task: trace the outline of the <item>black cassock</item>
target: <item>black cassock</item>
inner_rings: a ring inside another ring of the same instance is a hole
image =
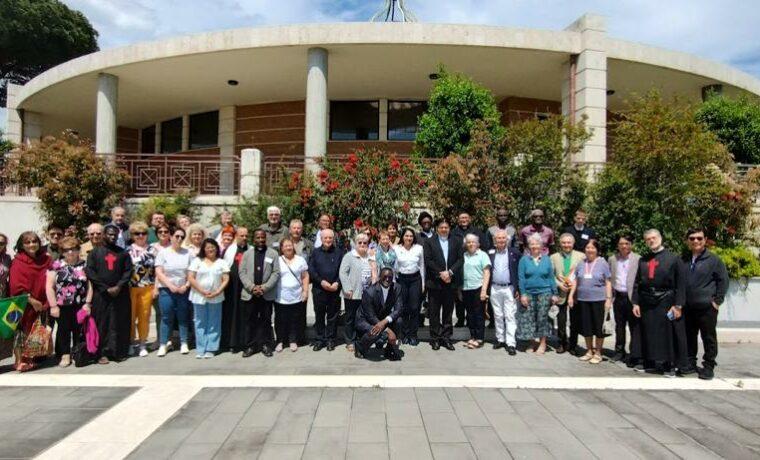
[[[132,270],[132,262],[128,252],[115,245],[100,247],[96,247],[89,253],[85,270],[88,278],[92,284],[94,293],[93,298],[92,313],[97,325],[99,336],[99,354],[110,359],[120,360],[127,357],[130,341],[131,302],[128,283],[130,279]],[[113,298],[106,290],[116,285],[121,288],[117,296]]]
[[[246,348],[245,335],[245,330],[246,324],[241,315],[240,299],[242,290],[242,283],[239,277],[239,266],[244,253],[248,250],[248,245],[244,248],[236,246],[236,253],[229,274],[229,281],[225,291],[225,298],[222,308],[222,320],[220,346],[224,349],[230,349],[234,351],[239,351]]]
[[[683,307],[685,303],[686,271],[681,260],[668,250],[664,249],[656,253],[651,253],[641,257],[639,264],[633,291],[633,303],[640,306],[641,314],[642,355],[644,360],[660,365],[675,365],[682,369],[686,367],[685,328],[683,316],[678,320],[671,321],[666,315],[672,306]]]

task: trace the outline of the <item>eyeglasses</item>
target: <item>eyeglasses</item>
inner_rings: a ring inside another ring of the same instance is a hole
[[[78,252],[80,251],[80,248],[66,248],[65,250],[64,248],[62,252],[65,254],[67,253]]]
[[[147,234],[147,232],[133,232],[132,234],[135,236],[146,236]]]
[[[181,234],[177,234],[173,235],[173,238],[183,239],[185,236]]]
[[[368,242],[362,241],[361,242],[357,242],[357,245],[363,246],[364,245],[368,245]]]
[[[169,234],[170,232],[166,230],[160,230],[156,233],[159,234]]]
[[[88,233],[88,236],[92,237],[93,236],[103,235],[102,234],[102,232],[92,232]]]
[[[687,239],[689,239],[689,241],[700,241],[704,240],[704,237],[698,236],[691,236]]]

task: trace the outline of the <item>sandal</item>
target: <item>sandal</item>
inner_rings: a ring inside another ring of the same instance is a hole
[[[35,369],[37,364],[33,363],[25,362],[20,362],[15,366],[16,370],[16,371],[21,373],[31,371]]]
[[[589,361],[593,358],[594,354],[592,352],[588,351],[587,353],[579,358],[580,361]]]
[[[602,362],[603,360],[602,356],[598,354],[594,354],[592,358],[589,361],[590,364],[598,364]]]

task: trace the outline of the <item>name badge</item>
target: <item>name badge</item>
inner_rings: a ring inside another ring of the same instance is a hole
[[[276,241],[272,243],[272,247],[274,248],[278,248],[280,246],[280,242],[276,242]]]
[[[268,257],[265,257],[265,263],[269,263],[269,264],[273,263],[273,259]]]
[[[584,274],[583,278],[586,279],[593,279],[593,275],[590,273],[586,273],[588,274]]]
[[[587,234],[582,234],[581,237],[582,239],[587,240],[589,239],[589,235]]]
[[[495,249],[489,249],[488,252],[490,254],[494,254],[496,253]]]

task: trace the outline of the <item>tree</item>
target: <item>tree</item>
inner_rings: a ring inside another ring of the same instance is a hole
[[[677,250],[683,249],[685,233],[689,227],[702,226],[706,228],[708,238],[722,245],[731,245],[747,233],[752,199],[757,190],[757,172],[750,172],[743,180],[734,176],[731,157],[716,135],[695,119],[695,107],[677,99],[670,103],[663,100],[659,92],[653,91],[632,101],[620,120],[612,124],[612,152],[605,169],[601,172],[593,189],[593,205],[589,216],[606,249],[614,248],[614,238],[622,232],[628,232],[636,236],[638,249],[643,251],[642,233],[651,227],[661,231],[666,245]]]
[[[6,106],[6,83],[23,84],[44,71],[63,62],[98,50],[97,39],[98,33],[82,13],[71,9],[58,0],[3,0],[0,4],[0,106]]]
[[[452,153],[463,154],[470,144],[471,132],[478,120],[484,121],[490,135],[496,140],[502,135],[501,116],[493,96],[489,90],[479,85],[464,75],[448,73],[442,65],[438,72],[438,77],[431,91],[427,111],[419,118],[419,127],[416,139],[416,151],[423,156],[430,158],[444,158]]]
[[[699,108],[696,113],[697,120],[706,124],[710,130],[716,134],[718,138],[727,148],[737,162],[755,164],[760,163],[760,105],[757,101],[751,100],[745,96],[738,99],[732,99],[727,97],[714,95],[706,100]]]
[[[531,209],[540,208],[545,212],[547,222],[558,226],[569,220],[573,212],[582,206],[585,199],[586,176],[584,171],[569,164],[570,157],[581,149],[589,136],[583,123],[572,125],[560,117],[553,117],[547,120],[530,120],[517,122],[506,128],[503,138],[495,141],[484,121],[478,122],[472,132],[472,142],[462,155],[454,154],[443,160],[433,169],[428,190],[429,204],[436,214],[454,218],[459,211],[465,210],[470,213],[477,226],[491,225],[496,208],[504,205],[511,213],[512,221],[517,224],[525,222]]]
[[[64,227],[75,224],[80,230],[94,222],[99,222],[108,218],[110,209],[123,201],[130,178],[126,172],[114,166],[95,154],[91,144],[69,133],[65,133],[61,138],[48,137],[29,146],[23,146],[18,155],[13,155],[8,163],[9,179],[11,183],[34,189],[41,202],[41,210],[48,222],[55,223]]]

